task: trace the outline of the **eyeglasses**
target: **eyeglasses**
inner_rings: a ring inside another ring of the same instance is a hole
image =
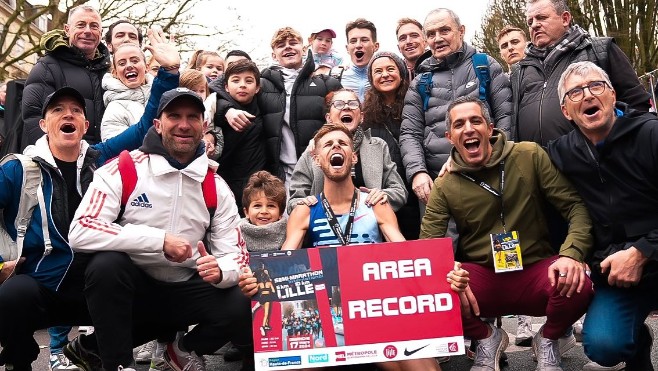
[[[592,95],[597,96],[603,94],[608,83],[604,81],[593,81],[585,85],[573,88],[566,92],[563,98],[562,102],[563,104],[567,96],[571,101],[575,103],[580,102],[584,98],[585,94],[584,90],[587,88]]]
[[[346,106],[350,109],[355,110],[360,108],[360,104],[358,100],[350,100],[346,102],[347,101],[339,100],[334,100],[336,101],[332,101],[331,105],[335,108],[339,110],[343,110]]]

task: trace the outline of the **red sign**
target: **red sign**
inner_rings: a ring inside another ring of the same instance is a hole
[[[460,354],[464,352],[459,300],[446,281],[446,275],[454,266],[452,243],[450,239],[427,240],[350,246],[334,248],[318,248],[257,254],[251,255],[251,268],[259,282],[259,291],[252,304],[256,366],[260,371],[303,367],[322,367],[337,364],[366,363]]]

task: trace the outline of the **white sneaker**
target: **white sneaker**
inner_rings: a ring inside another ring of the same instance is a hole
[[[515,345],[528,347],[531,346],[532,340],[535,334],[532,330],[532,319],[530,316],[518,315],[518,323],[516,336],[515,341]]]
[[[137,351],[135,357],[135,361],[139,364],[143,364],[150,363],[152,357],[157,343],[154,339],[153,341],[148,342],[141,346]]]
[[[500,371],[500,364],[499,362],[501,355],[508,346],[509,340],[507,333],[505,331],[494,326],[491,326],[492,334],[487,338],[478,340],[473,366],[471,367],[471,371]]]
[[[78,331],[86,335],[89,335],[93,333],[94,331],[94,327],[92,326],[78,326]]]
[[[132,368],[124,368],[124,367],[120,365],[120,367],[119,365],[117,371],[136,371],[136,369]]]
[[[206,371],[205,358],[196,354],[195,352],[184,352],[179,347],[179,343],[182,338],[178,338],[172,343],[168,344],[164,354],[164,360],[174,371]]]
[[[582,370],[585,371],[618,371],[624,369],[626,366],[625,362],[621,362],[618,364],[610,367],[602,366],[595,362],[591,361],[584,365]]]
[[[74,364],[62,353],[55,354],[50,354],[50,369],[51,371],[74,370],[78,371],[81,369]]]
[[[558,345],[560,357],[566,353],[570,350],[575,347],[577,341],[575,335],[572,333],[571,335],[567,336],[560,337],[558,340]]]
[[[560,365],[561,361],[561,358],[559,350],[559,341],[545,338],[542,335],[542,329],[540,329],[535,336],[532,343],[534,353],[537,355],[537,366],[535,371],[563,371]]]

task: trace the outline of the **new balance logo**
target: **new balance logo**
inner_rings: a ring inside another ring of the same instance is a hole
[[[135,198],[131,203],[131,207],[132,206],[147,208],[152,208],[152,204],[149,201],[145,193],[142,193],[139,197]]]

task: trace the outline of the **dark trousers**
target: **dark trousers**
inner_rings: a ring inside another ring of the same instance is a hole
[[[71,265],[64,280],[57,291],[47,288],[28,275],[20,274],[9,279],[0,286],[0,344],[3,348],[0,357],[0,364],[11,364],[20,369],[29,369],[32,362],[38,358],[39,348],[34,338],[34,331],[57,325],[92,325],[83,293],[84,278],[87,256],[80,254]]]
[[[197,274],[185,282],[164,282],[153,279],[136,266],[126,254],[115,252],[96,253],[89,264],[86,273],[85,295],[94,327],[100,355],[105,369],[114,371],[120,365],[131,365],[133,361],[132,345],[141,344],[154,338],[165,339],[179,329],[192,325],[198,325],[182,338],[183,347],[200,355],[212,353],[230,340],[239,348],[248,352],[252,348],[250,303],[237,286],[226,289],[219,289],[203,281]]]

